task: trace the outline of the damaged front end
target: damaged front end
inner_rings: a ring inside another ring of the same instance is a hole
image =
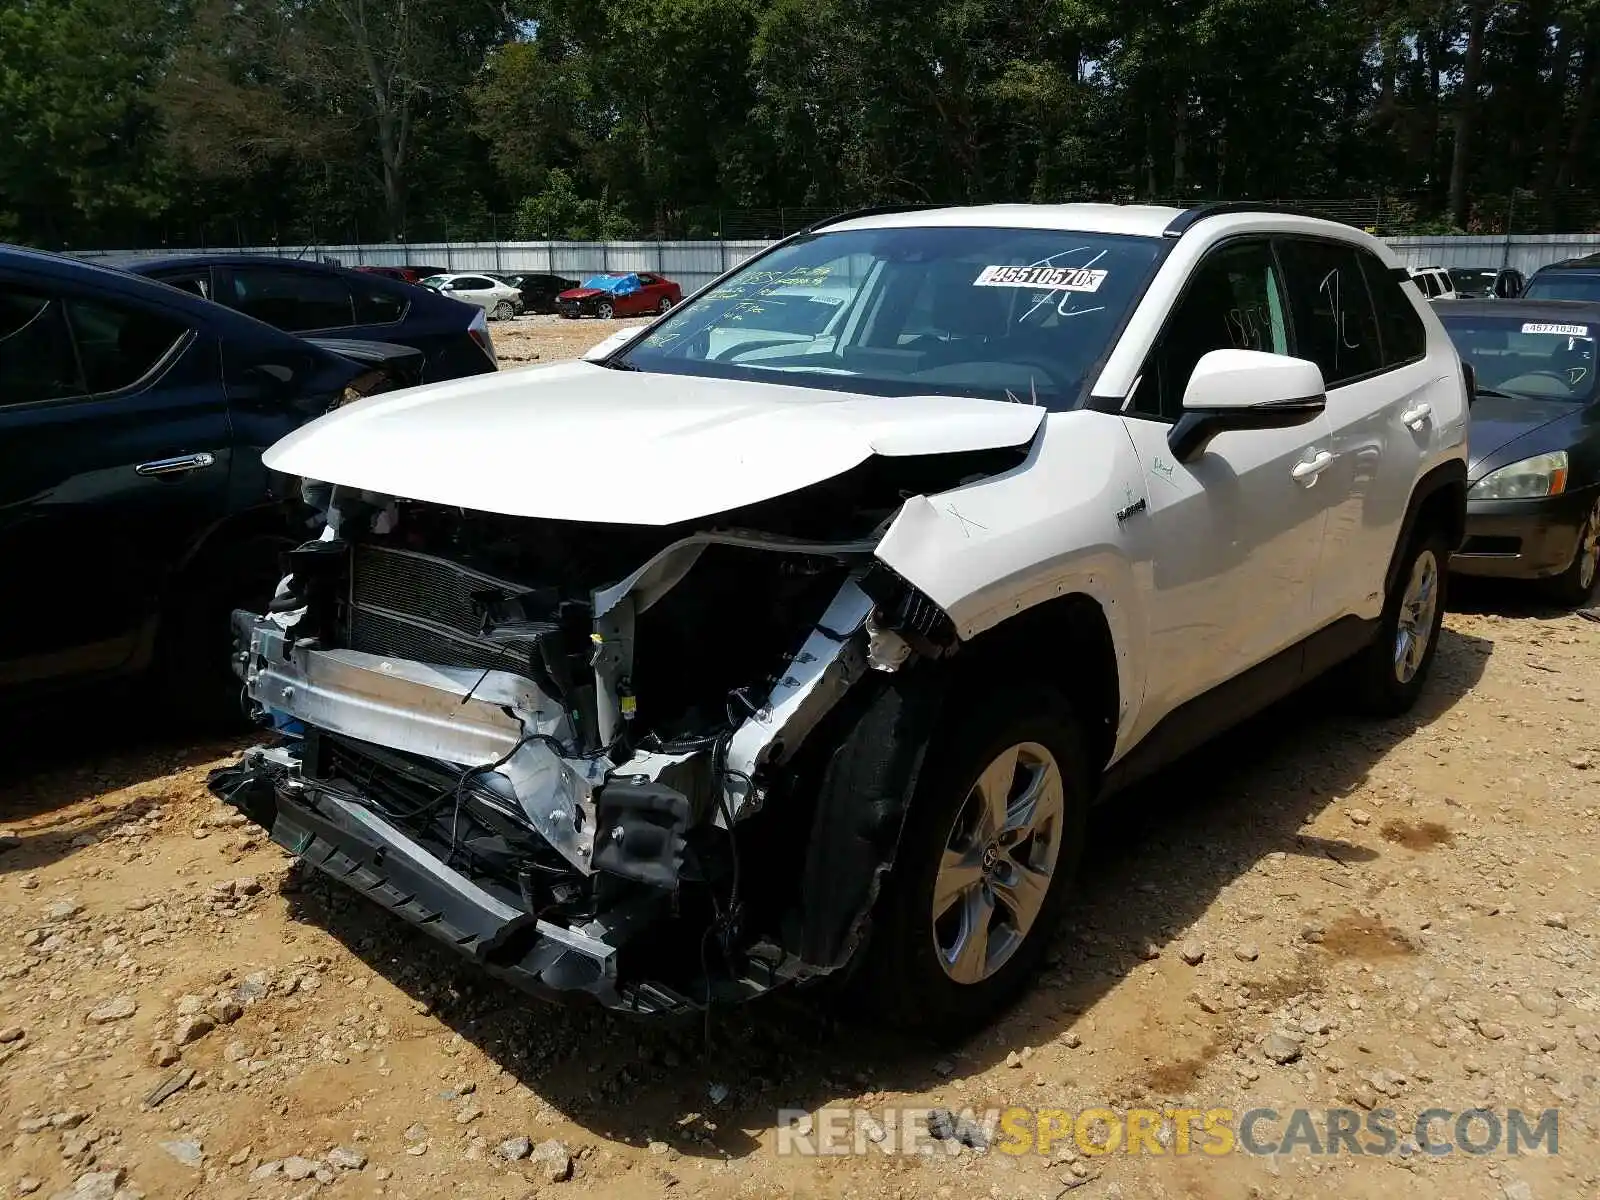
[[[874,549],[905,499],[1015,464],[1016,450],[880,460],[818,487],[720,516],[715,527],[620,526],[502,516],[311,484],[306,494],[326,516],[323,536],[288,555],[288,573],[266,614],[236,613],[237,667],[252,706],[275,738],[214,775],[211,787],[309,865],[340,879],[504,978],[537,993],[587,993],[613,1008],[648,1014],[683,1012],[839,969],[856,945],[884,862],[865,863],[868,879],[840,880],[839,901],[814,905],[835,926],[819,936],[799,888],[816,858],[805,793],[828,748],[818,729],[841,720],[865,681],[953,651],[956,633],[939,609],[874,558]]]

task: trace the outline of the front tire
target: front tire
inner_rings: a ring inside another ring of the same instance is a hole
[[[508,301],[503,300],[496,304],[491,315],[493,319],[503,321],[511,319],[515,315],[512,304]]]
[[[942,1040],[961,1037],[990,1022],[1026,988],[1052,938],[1080,861],[1092,779],[1081,728],[1063,699],[1050,690],[1022,688],[955,711],[935,733],[912,801],[894,866],[876,911],[860,979],[869,999],[885,1019]]]
[[[1546,593],[1553,602],[1567,608],[1577,608],[1585,606],[1593,594],[1597,578],[1600,574],[1600,499],[1597,499],[1580,531],[1574,560],[1562,574],[1547,581],[1544,586]]]
[[[1448,549],[1445,538],[1436,530],[1419,531],[1408,548],[1383,611],[1374,641],[1351,662],[1356,701],[1363,710],[1380,717],[1400,716],[1412,708],[1421,694],[1437,651],[1446,604]]]
[[[597,306],[596,311],[596,315],[599,319],[608,321],[612,319],[615,313],[614,307],[610,301],[602,301]]]

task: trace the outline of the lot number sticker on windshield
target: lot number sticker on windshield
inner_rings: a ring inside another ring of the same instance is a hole
[[[1560,336],[1588,338],[1589,334],[1589,327],[1581,325],[1573,325],[1529,322],[1522,325],[1521,332],[1525,334],[1542,334]]]
[[[972,285],[982,287],[1009,287],[1087,293],[1096,293],[1110,272],[1104,269],[993,265],[984,268]]]

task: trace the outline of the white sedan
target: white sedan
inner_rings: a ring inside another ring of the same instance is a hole
[[[442,274],[428,277],[420,281],[422,285],[452,298],[481,307],[493,319],[508,319],[516,315],[521,305],[521,292],[516,288],[481,274]]]

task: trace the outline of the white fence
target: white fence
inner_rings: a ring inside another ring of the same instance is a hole
[[[426,265],[451,271],[548,272],[572,278],[605,271],[652,271],[667,275],[691,292],[770,244],[759,240],[732,241],[536,242],[439,243],[246,247],[226,252],[320,259],[329,257],[345,265]],[[1483,267],[1512,266],[1527,275],[1550,262],[1600,252],[1600,234],[1444,237],[1396,237],[1385,239],[1406,266]],[[119,252],[119,259],[129,254],[173,256],[221,252],[217,249]],[[104,257],[93,252],[82,257]]]
[[[1456,267],[1512,267],[1529,276],[1540,267],[1566,259],[1600,252],[1600,234],[1573,234],[1569,235],[1530,235],[1438,237],[1394,237],[1385,239],[1404,265],[1411,267],[1429,266]]]
[[[316,260],[329,258],[347,266],[376,265],[423,265],[451,271],[482,271],[499,273],[546,272],[577,279],[591,274],[610,271],[653,271],[680,283],[686,293],[699,288],[769,244],[756,241],[561,242],[431,243],[247,247],[232,249],[115,252],[111,254],[83,253],[84,258],[144,256],[174,257],[218,253],[257,254]]]

